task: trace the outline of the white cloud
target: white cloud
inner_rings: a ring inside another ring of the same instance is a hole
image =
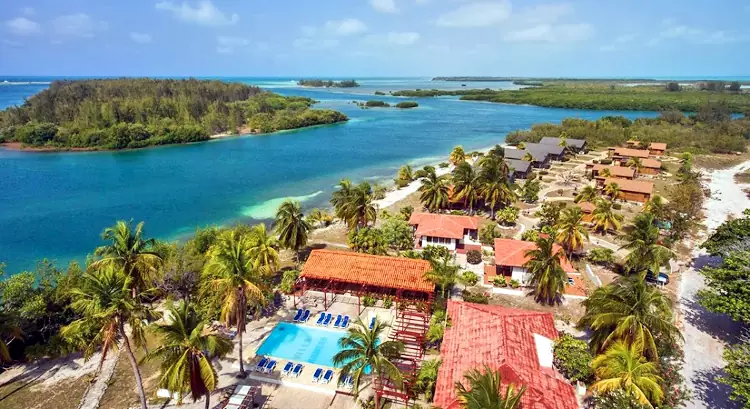
[[[56,33],[62,36],[84,38],[89,38],[94,37],[97,32],[103,31],[107,30],[108,26],[106,22],[100,21],[96,21],[88,15],[84,13],[77,13],[75,14],[60,16],[53,21],[53,26]]]
[[[152,41],[152,37],[148,34],[144,33],[132,32],[130,34],[131,41],[132,40],[137,43],[144,44],[149,43]]]
[[[573,6],[569,3],[553,3],[551,4],[540,4],[522,10],[516,14],[513,15],[513,20],[525,25],[534,25],[554,23],[558,21],[563,17],[572,13],[573,11]]]
[[[293,46],[298,49],[307,50],[317,50],[334,48],[339,45],[339,41],[335,39],[328,39],[316,40],[309,38],[300,38],[293,41]]]
[[[437,21],[437,25],[448,27],[483,27],[490,26],[505,20],[511,15],[511,5],[509,1],[503,0],[504,1],[467,4],[440,16]]]
[[[26,36],[38,34],[42,31],[41,26],[37,23],[24,17],[19,17],[5,22],[6,29],[11,33],[18,36]]]
[[[235,13],[228,15],[215,7],[211,1],[207,0],[203,0],[198,3],[196,7],[191,6],[187,1],[183,2],[179,5],[171,1],[161,1],[155,5],[156,9],[164,10],[170,12],[177,18],[186,22],[193,23],[205,26],[223,26],[236,24],[239,20],[239,15]]]
[[[653,38],[647,42],[647,46],[655,46],[661,44],[662,42],[671,40],[676,41],[682,41],[694,44],[727,44],[731,43],[744,42],[750,39],[746,37],[739,37],[731,32],[722,30],[716,31],[708,31],[704,29],[678,24],[675,19],[670,18],[662,20],[663,29]]]
[[[219,53],[229,54],[234,52],[237,49],[247,47],[252,43],[248,39],[240,37],[226,36],[217,36],[217,47],[216,51]]]
[[[25,7],[21,9],[22,14],[29,16],[31,16],[35,14],[36,13],[34,8],[30,7]]]
[[[538,42],[561,43],[582,41],[590,38],[595,33],[592,25],[584,23],[578,24],[565,24],[557,25],[543,24],[524,29],[509,32],[504,36],[504,40],[510,42]]]
[[[360,20],[352,18],[341,20],[330,20],[325,23],[325,30],[329,33],[340,36],[356,35],[367,31],[367,26]]]
[[[398,13],[399,11],[395,3],[395,0],[369,0],[372,7],[377,11],[387,13]]]
[[[420,34],[415,32],[391,32],[381,35],[375,35],[375,34],[365,37],[364,42],[373,45],[389,45],[406,46],[414,44],[420,40]]]

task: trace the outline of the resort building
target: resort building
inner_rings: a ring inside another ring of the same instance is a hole
[[[577,139],[565,138],[565,146],[571,150],[575,152],[580,152],[586,150],[586,140],[582,139]],[[562,138],[550,137],[543,137],[540,143],[546,145],[552,145],[561,146]]]
[[[530,173],[531,169],[531,163],[527,161],[520,160],[514,159],[507,159],[506,157],[505,161],[508,166],[510,171],[511,181],[514,181],[516,179],[527,179]]]
[[[634,169],[622,166],[615,166],[596,164],[587,164],[587,168],[589,168],[591,172],[591,177],[596,180],[597,186],[602,186],[606,178],[623,179],[634,179],[635,175]],[[609,176],[602,175],[604,169],[607,169]]]
[[[634,202],[644,203],[650,199],[653,193],[654,184],[650,182],[634,180],[616,179],[609,178],[604,181],[603,187],[605,187],[611,183],[615,183],[620,187],[620,192],[616,199]]]
[[[627,142],[626,140],[626,145],[628,148],[637,149],[641,147],[641,142],[637,140],[628,140]]]
[[[612,156],[613,161],[618,162],[622,165],[626,165],[627,161],[631,158],[635,158],[644,159],[648,158],[650,154],[648,150],[624,148],[619,147],[614,149]]]
[[[662,164],[659,160],[647,158],[648,159],[642,159],[641,162],[642,166],[639,172],[642,174],[653,175],[657,175],[661,173],[661,168]]]
[[[531,151],[538,151],[547,154],[549,160],[556,161],[560,161],[564,158],[565,149],[563,146],[547,144],[527,143],[526,146],[526,150]]]
[[[650,143],[648,148],[651,155],[656,156],[662,156],[664,155],[667,148],[667,143],[653,142],[651,143]]]
[[[495,258],[495,265],[486,265],[484,271],[485,281],[487,284],[492,283],[495,276],[504,276],[506,281],[515,280],[523,286],[527,285],[531,277],[524,265],[530,259],[525,253],[536,248],[536,242],[511,239],[496,238],[494,242]],[[576,274],[576,270],[564,254],[561,254],[561,264],[565,272],[569,274]],[[554,244],[554,252],[561,252],[562,248],[558,245]]]
[[[580,202],[574,205],[578,207],[582,210],[583,216],[582,221],[588,223],[592,222],[593,217],[593,213],[596,208],[596,204],[589,202]]]
[[[504,155],[506,159],[522,160],[528,151],[532,158],[532,166],[536,168],[544,168],[549,167],[549,158],[548,153],[537,149],[531,150],[533,149],[526,149],[504,148]]]
[[[551,313],[529,311],[504,307],[448,300],[447,313],[452,324],[446,328],[440,351],[442,361],[436,383],[434,406],[446,409],[457,409],[461,407],[456,395],[455,386],[456,382],[465,382],[464,375],[471,369],[482,369],[485,365],[500,372],[503,382],[502,391],[510,384],[527,388],[521,399],[521,406],[525,409],[579,409],[574,387],[553,366],[553,345],[558,336]]]
[[[480,221],[479,217],[443,214],[423,213],[413,213],[409,220],[409,225],[414,228],[415,244],[416,248],[423,248],[430,245],[445,247],[452,251],[465,252],[468,246],[482,246],[477,240],[478,230]]]

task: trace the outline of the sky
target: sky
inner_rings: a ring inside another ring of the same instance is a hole
[[[523,0],[196,0],[184,1],[156,0],[3,0],[0,4],[0,75],[123,76],[328,76],[332,77],[478,75],[512,76],[633,77],[676,76],[750,76],[750,0],[623,0],[619,1],[577,0],[558,2]]]

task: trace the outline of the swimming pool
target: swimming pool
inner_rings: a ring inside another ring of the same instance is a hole
[[[285,322],[280,322],[272,331],[256,352],[257,355],[266,355],[292,361],[299,361],[317,365],[333,367],[333,357],[339,350],[339,340],[345,336],[346,331],[319,328]]]

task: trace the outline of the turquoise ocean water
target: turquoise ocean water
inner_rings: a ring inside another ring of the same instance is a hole
[[[340,110],[351,118],[349,123],[259,136],[243,136],[190,145],[172,146],[125,152],[57,153],[31,153],[0,150],[0,262],[5,262],[10,273],[33,267],[36,261],[46,257],[62,265],[73,259],[81,260],[102,242],[99,237],[102,230],[119,219],[145,220],[147,235],[165,239],[187,238],[198,226],[244,222],[268,221],[283,198],[291,197],[301,201],[306,208],[325,206],[339,179],[387,181],[393,178],[399,166],[408,163],[419,166],[444,160],[456,144],[470,151],[502,143],[508,132],[543,122],[558,122],[567,117],[594,119],[605,115],[652,116],[656,113],[571,110],[461,101],[454,98],[416,99],[421,107],[409,110],[357,108],[351,101],[377,98],[371,95],[376,90],[461,87],[460,83],[446,83],[410,78],[357,79],[363,86],[355,89],[299,89],[292,78],[233,78],[226,79],[256,84],[280,94],[309,96],[319,101],[317,107]],[[0,108],[22,103],[23,99],[45,88],[52,78],[0,77],[0,98]],[[515,87],[509,83],[485,83],[480,86],[508,89]],[[394,97],[376,97],[389,102],[404,101]]]

